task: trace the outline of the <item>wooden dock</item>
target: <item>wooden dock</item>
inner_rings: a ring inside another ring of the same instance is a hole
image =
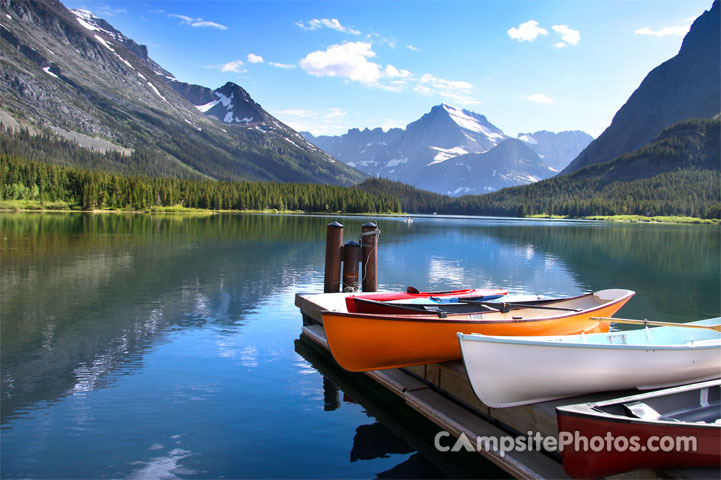
[[[369,371],[364,374],[404,400],[406,404],[441,428],[457,438],[463,435],[474,444],[477,437],[526,436],[537,432],[544,436],[557,436],[555,406],[619,397],[633,392],[610,392],[509,408],[499,409],[489,407],[480,402],[473,392],[468,380],[464,365],[461,360],[396,369]],[[562,467],[559,452],[549,451],[504,452],[492,448],[478,452],[499,467],[517,478],[555,479],[568,478]],[[322,294],[297,294],[295,303],[302,313],[303,321],[302,334],[327,351],[328,346],[322,324],[321,310],[345,311],[345,293],[326,293]],[[612,478],[719,478],[719,469],[674,469],[660,471],[640,470],[619,475]],[[453,445],[452,439],[445,444]]]

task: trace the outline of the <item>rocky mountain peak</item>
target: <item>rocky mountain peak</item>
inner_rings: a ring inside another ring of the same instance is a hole
[[[75,17],[79,25],[89,32],[96,32],[105,34],[113,40],[123,45],[155,73],[170,79],[174,78],[172,74],[153,61],[149,56],[147,46],[138,44],[133,40],[124,35],[105,20],[84,9],[69,10]]]
[[[133,156],[134,160],[118,163],[116,169],[145,175],[202,178],[348,184],[359,181],[365,175],[342,164],[307,142],[298,134],[263,110],[244,89],[232,83],[226,84],[217,92],[205,87],[181,83],[148,56],[148,49],[122,34],[109,23],[88,11],[69,11],[57,0],[0,0],[0,55],[3,59],[0,80],[0,113],[37,130],[44,128],[83,146],[87,144]]]
[[[205,91],[198,92],[192,85],[187,84],[174,86],[181,94],[185,92],[192,94],[193,98],[185,97],[192,101],[197,100],[201,101],[211,99],[205,103],[196,105],[199,111],[224,123],[244,124],[254,126],[269,122],[270,116],[259,104],[254,101],[245,89],[232,82],[228,82],[224,85],[210,93],[209,97]]]
[[[554,158],[560,152],[565,152],[565,163],[569,162],[593,138],[581,132],[588,140],[580,146],[564,145],[569,136],[544,132],[536,138],[531,134],[525,134],[523,140],[509,138],[483,115],[447,104],[440,104],[433,107],[419,119],[408,124],[406,129],[392,129],[388,131],[352,128],[342,136],[313,136],[304,132],[305,138],[342,161],[370,175],[396,180],[439,193],[454,195],[483,193],[506,187],[535,181],[554,175],[559,169],[548,165],[542,155]]]

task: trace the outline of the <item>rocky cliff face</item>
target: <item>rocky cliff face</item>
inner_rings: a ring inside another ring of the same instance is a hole
[[[0,0],[0,98],[3,111],[20,123],[37,128],[46,128],[72,139],[79,135],[99,138],[125,152],[138,151],[151,152],[154,163],[152,171],[161,171],[168,175],[202,178],[288,181],[347,184],[361,180],[365,176],[304,141],[301,136],[266,113],[261,122],[240,122],[226,123],[216,115],[207,115],[174,88],[180,83],[148,56],[146,48],[127,38],[108,23],[86,11],[71,12],[55,0],[25,0],[21,2]],[[218,99],[216,93],[197,86],[181,87],[196,100]],[[243,105],[257,105],[243,89]],[[241,91],[240,87],[230,84],[222,88]]]
[[[652,141],[664,128],[688,118],[710,118],[721,112],[721,10],[718,0],[714,0],[711,9],[695,20],[677,55],[652,70],[637,89],[615,115],[610,126],[575,159],[562,173],[570,173],[588,165],[610,161],[621,154],[633,151]]]

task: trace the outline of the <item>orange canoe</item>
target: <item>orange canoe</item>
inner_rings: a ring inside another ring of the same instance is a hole
[[[342,367],[350,371],[362,371],[403,367],[461,359],[461,353],[456,333],[477,333],[489,335],[520,335],[525,336],[577,334],[584,333],[603,333],[609,331],[609,322],[591,320],[591,317],[609,317],[616,313],[636,292],[623,289],[607,289],[546,304],[542,307],[512,308],[508,311],[497,311],[469,314],[448,314],[443,318],[435,314],[382,315],[326,311],[321,313],[327,340],[333,356]]]

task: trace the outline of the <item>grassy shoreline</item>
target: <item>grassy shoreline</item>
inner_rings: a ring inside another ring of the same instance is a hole
[[[183,207],[179,205],[163,207],[155,206],[145,210],[125,209],[98,209],[87,211],[72,207],[66,202],[61,201],[41,203],[35,200],[0,200],[0,212],[84,213],[117,214],[125,213],[144,214],[175,214],[212,215],[220,213],[251,213],[274,214],[322,214],[356,216],[365,216],[369,215],[382,216],[408,216],[413,214],[403,213],[397,214],[326,212],[306,212],[295,210],[280,210],[276,209],[254,210],[213,210]],[[593,216],[583,217],[575,220],[588,220],[633,223],[658,223],[720,225],[721,219],[704,219],[692,217],[672,216],[654,216],[650,217],[637,215],[616,215],[614,216]],[[574,219],[568,216],[538,214],[529,216],[524,218],[541,220],[556,219]]]
[[[698,224],[717,225],[721,224],[721,219],[703,219],[694,217],[676,216],[653,216],[631,215],[614,215],[610,216],[590,216],[578,218],[580,220],[586,220],[605,221],[627,223],[660,223],[683,224]],[[573,219],[567,216],[539,214],[525,217],[535,219]]]

